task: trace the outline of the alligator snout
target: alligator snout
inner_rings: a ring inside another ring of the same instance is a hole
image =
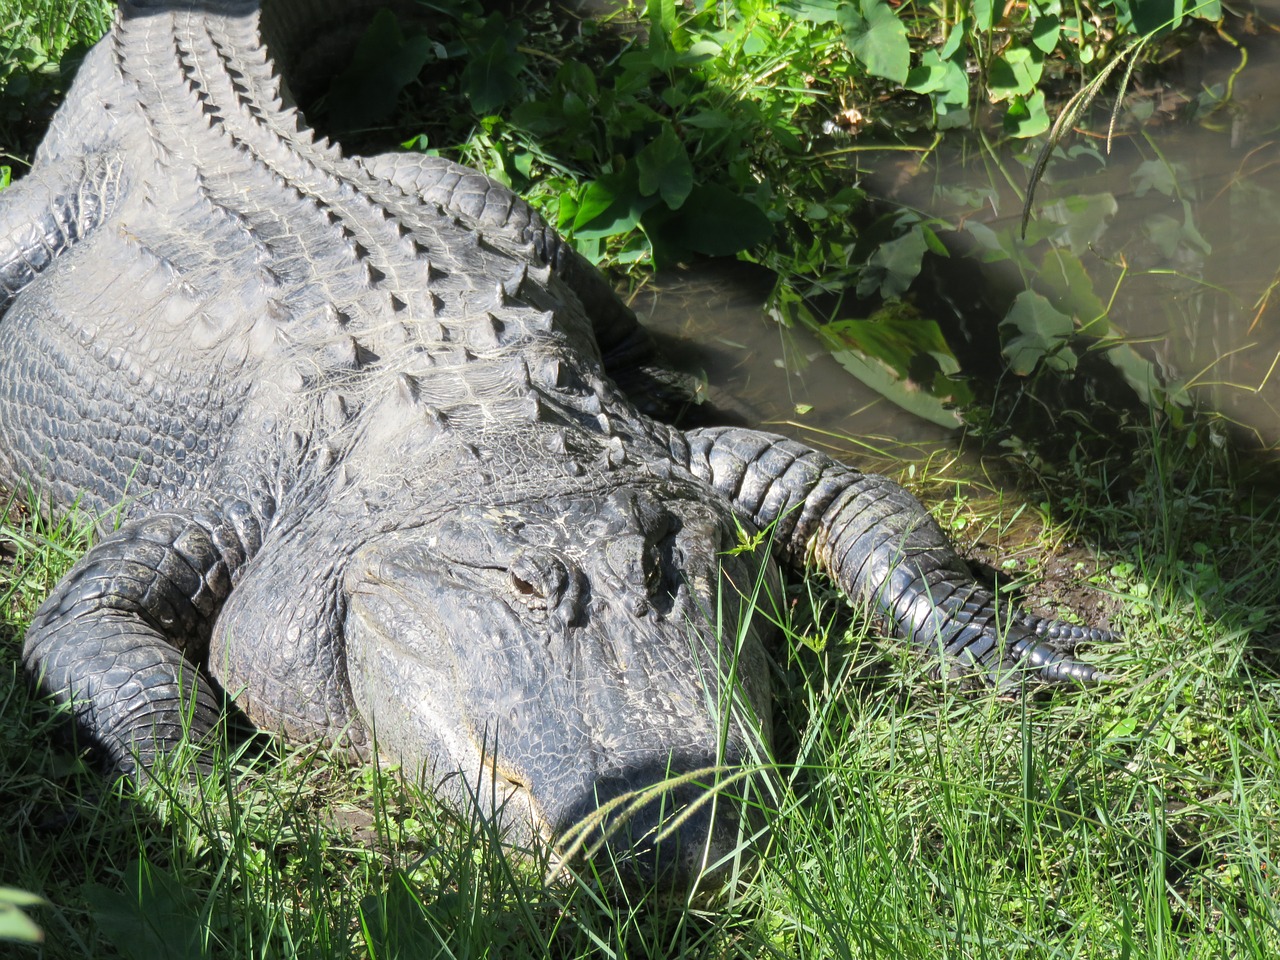
[[[759,778],[738,765],[719,763],[680,772],[673,768],[657,767],[601,777],[593,786],[592,795],[566,811],[556,832],[556,852],[573,866],[608,883],[616,882],[640,890],[660,890],[674,895],[711,894],[754,864],[761,827],[749,811],[754,807],[748,794],[758,787]]]

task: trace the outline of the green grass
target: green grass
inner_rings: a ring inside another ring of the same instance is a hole
[[[387,770],[350,766],[303,748],[228,785],[216,777],[193,793],[180,771],[140,791],[100,779],[58,735],[59,719],[30,695],[17,663],[24,619],[81,541],[25,521],[5,527],[14,551],[3,599],[5,670],[0,688],[0,885],[34,891],[49,903],[27,911],[46,930],[44,956],[345,956],[1160,957],[1272,957],[1280,947],[1280,910],[1273,868],[1280,803],[1280,691],[1262,636],[1275,628],[1279,545],[1274,507],[1242,501],[1227,465],[1170,441],[1147,447],[1149,482],[1119,494],[1081,474],[1059,504],[1088,518],[1090,535],[1123,546],[1115,560],[1102,560],[1097,586],[1125,639],[1090,656],[1118,677],[1100,689],[1021,698],[963,691],[928,681],[919,659],[903,651],[876,657],[859,622],[850,624],[821,582],[798,584],[829,612],[804,626],[797,620],[777,653],[781,790],[770,816],[771,838],[760,872],[715,903],[669,903],[643,894],[612,902],[588,880],[545,879],[545,859],[506,850],[478,823],[441,809]],[[969,484],[939,509],[941,521],[1034,569],[1080,532]],[[956,492],[948,467],[923,470],[923,495]],[[1054,607],[1053,583],[1026,591]],[[1098,566],[1079,550],[1081,580]]]

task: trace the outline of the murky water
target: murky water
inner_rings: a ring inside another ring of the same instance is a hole
[[[1072,134],[1040,187],[1027,243],[1016,238],[1034,144],[1015,142],[993,153],[953,143],[921,164],[887,152],[881,164],[860,153],[864,185],[875,194],[955,225],[953,256],[970,258],[934,278],[940,297],[985,304],[987,317],[966,317],[969,323],[997,324],[1019,290],[1035,289],[1079,328],[1102,337],[1110,372],[1142,400],[1197,406],[1222,413],[1240,442],[1272,450],[1280,443],[1280,192],[1280,33],[1255,19],[1230,18],[1225,26],[1238,46],[1210,35],[1176,59],[1163,79],[1132,84],[1126,95],[1117,137],[1109,156],[1103,143],[1110,91],[1092,121],[1099,129]],[[637,296],[635,306],[657,329],[699,345],[695,362],[706,370],[711,384],[737,397],[762,421],[811,440],[825,432],[863,438],[882,451],[900,444],[923,449],[946,439],[950,432],[903,411],[854,379],[805,331],[779,327],[766,313],[767,280],[743,264],[664,276]],[[918,288],[929,284],[929,261]],[[1280,23],[1280,3],[1269,12]]]
[[[666,353],[681,370],[706,378],[709,399],[716,407],[751,424],[786,434],[870,464],[889,458],[918,458],[953,439],[956,432],[913,416],[849,374],[808,329],[780,325],[770,314],[767,301],[775,280],[771,272],[750,264],[726,260],[701,263],[693,268],[661,273],[630,299],[646,326],[658,334]]]

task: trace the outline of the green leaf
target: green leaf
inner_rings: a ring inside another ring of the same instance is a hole
[[[1029,375],[1041,361],[1052,370],[1067,371],[1074,369],[1077,362],[1076,354],[1067,346],[1067,340],[1074,332],[1073,320],[1059,311],[1044,297],[1034,291],[1024,290],[1016,297],[1013,305],[1001,323],[1001,327],[1012,326],[1020,332],[1005,343],[1002,352],[1009,360],[1011,370],[1018,375]]]
[[[910,70],[904,85],[908,89],[921,94],[933,93],[947,89],[950,63],[942,59],[936,51],[929,50],[922,55],[919,65]]]
[[[633,168],[629,166],[622,173],[608,175],[588,184],[579,198],[579,205],[573,221],[572,229],[575,239],[591,239],[625,233],[637,225],[643,208],[637,203],[640,199],[636,185]]]
[[[1106,305],[1094,290],[1093,282],[1079,257],[1062,247],[1051,247],[1045,252],[1036,282],[1058,310],[1071,316],[1078,323],[1080,334],[1098,337],[1106,335],[1109,331]]]
[[[1176,27],[1182,22],[1185,5],[1184,0],[1130,0],[1129,5],[1134,30],[1141,35],[1147,35],[1162,29]]]
[[[647,0],[646,9],[646,15],[651,27],[659,28],[668,35],[674,32],[677,26],[675,7],[675,0]]]
[[[944,401],[909,382],[899,379],[884,365],[850,350],[833,351],[832,356],[856,378],[900,407],[921,418],[948,428],[958,427],[961,423],[958,413],[944,405]]]
[[[952,27],[945,40],[938,51],[938,56],[945,61],[952,61],[957,59],[957,54],[961,53],[964,46],[963,42],[965,34],[964,28],[965,20]],[[958,59],[963,60],[963,55]]]
[[[785,0],[778,5],[781,11],[792,18],[802,20],[815,25],[837,21],[839,8],[844,5],[841,0]]]
[[[885,0],[862,0],[862,12],[866,25],[860,30],[853,31],[845,38],[849,49],[871,75],[885,78],[899,84],[906,83],[910,65],[910,48],[905,26]]]
[[[159,956],[176,960],[201,960],[208,955],[208,942],[204,935],[207,923],[197,896],[167,871],[146,862],[134,862],[124,873],[125,892],[119,892],[101,884],[89,884],[85,890],[85,896],[102,936],[127,960],[153,960]]]
[[[1154,189],[1166,196],[1172,197],[1177,187],[1174,169],[1169,163],[1161,159],[1142,161],[1130,176],[1130,183],[1135,195],[1139,197]]]
[[[693,186],[693,168],[686,150],[670,123],[663,126],[658,136],[635,156],[639,172],[639,187],[641,195],[648,196],[659,193],[666,205],[674,210],[679,208],[688,196]]]
[[[988,83],[991,99],[995,102],[1010,99],[1015,96],[1024,96],[1032,92],[1040,80],[1043,69],[1043,54],[1033,47],[1011,47],[1001,56],[996,58],[992,65]]]
[[[1032,27],[1032,43],[1045,54],[1051,53],[1055,48],[1061,33],[1061,24],[1058,16],[1051,14],[1046,14],[1038,17]]]
[[[0,941],[12,941],[26,943],[39,943],[44,941],[44,934],[40,927],[25,914],[21,908],[44,905],[46,901],[31,893],[10,887],[0,887]]]
[[[728,256],[766,241],[773,235],[773,225],[757,205],[722,186],[714,184],[699,184],[694,187],[680,209],[674,212],[662,211],[662,215],[652,214],[645,218],[645,228],[654,242],[655,252],[668,262],[683,259],[692,253],[714,256]]]
[[[423,34],[406,38],[394,13],[385,8],[377,12],[358,43],[350,65],[332,80],[326,100],[330,121],[337,130],[351,130],[366,127],[387,119],[395,110],[400,92],[415,79],[432,56],[431,41]]]
[[[1041,219],[1061,225],[1056,231],[1058,237],[1065,239],[1073,252],[1081,253],[1105,233],[1118,209],[1118,205],[1114,195],[1107,193],[1074,195],[1044,206],[1041,210]]]
[[[857,287],[858,295],[864,297],[877,292],[885,299],[897,298],[904,294],[921,270],[922,257],[928,248],[928,243],[918,223],[903,236],[880,245],[871,255]]]
[[[518,23],[510,22],[498,12],[486,18],[482,29],[470,44],[471,55],[460,79],[463,90],[477,114],[486,115],[495,111],[521,94],[524,88],[518,76],[525,63],[525,58],[516,48],[524,33]]]
[[[994,23],[994,0],[974,0],[972,9],[975,29],[982,32],[990,31]]]
[[[1003,129],[1009,135],[1016,138],[1028,138],[1040,135],[1049,129],[1051,122],[1045,107],[1045,97],[1043,92],[1037,90],[1029,97],[1018,96],[1013,99],[1003,119]]]

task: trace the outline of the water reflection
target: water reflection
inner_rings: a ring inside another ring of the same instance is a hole
[[[636,292],[630,302],[648,328],[659,334],[664,350],[678,368],[706,378],[712,403],[752,425],[793,436],[870,466],[888,459],[918,459],[938,445],[955,439],[956,432],[911,415],[850,375],[810,330],[778,324],[767,303],[775,282],[773,272],[748,263],[720,260],[703,262],[691,268],[663,272]]]
[[[1280,139],[1280,92],[1275,83],[1280,34],[1233,19],[1238,47],[1214,38],[1178,57],[1160,84],[1132,87],[1121,114],[1120,134],[1109,157],[1103,151],[1107,112],[1098,110],[1095,129],[1076,133],[1050,165],[1036,200],[1036,213],[1025,243],[1018,238],[1022,190],[1036,146],[1015,142],[993,153],[969,149],[976,162],[960,163],[957,149],[910,168],[897,161],[871,173],[866,182],[874,193],[955,225],[954,252],[967,258],[994,319],[1009,321],[1017,293],[1030,288],[1086,332],[1104,338],[1115,373],[1143,398],[1159,405],[1191,403],[1218,411],[1234,423],[1239,440],[1272,450],[1280,443]]]

